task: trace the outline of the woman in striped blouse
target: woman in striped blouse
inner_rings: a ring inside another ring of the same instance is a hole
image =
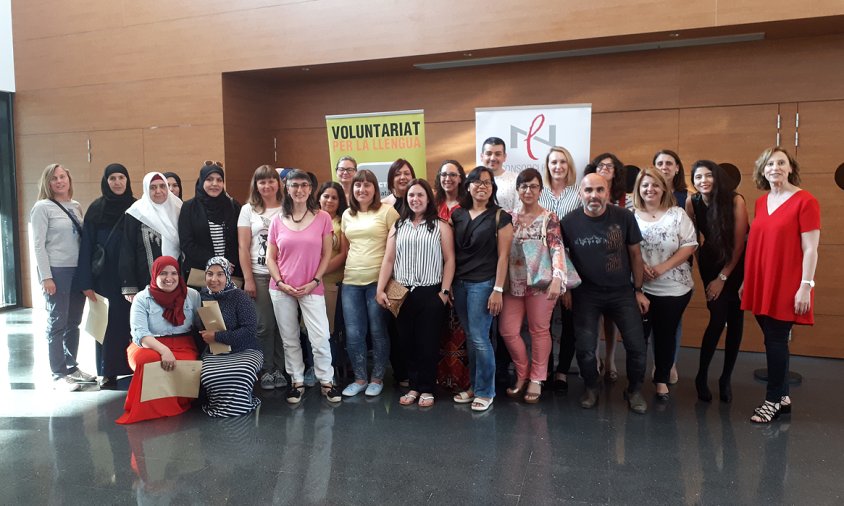
[[[455,269],[454,244],[453,233],[450,226],[439,218],[432,190],[428,182],[423,179],[415,179],[410,183],[406,196],[406,204],[402,209],[400,218],[390,232],[377,286],[377,301],[388,310],[391,304],[384,290],[391,276],[399,283],[410,290],[398,316],[397,321],[400,337],[408,343],[405,347],[410,391],[400,398],[401,405],[410,405],[418,402],[420,407],[432,407],[439,347],[439,333],[449,298]]]

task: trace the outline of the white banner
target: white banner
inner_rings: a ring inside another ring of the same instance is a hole
[[[505,141],[507,158],[503,165],[506,170],[517,173],[525,168],[532,167],[544,174],[546,157],[551,146],[563,146],[571,152],[578,174],[578,180],[582,176],[584,168],[589,161],[591,132],[591,104],[574,104],[487,108],[476,108],[476,142],[477,164],[482,165],[480,157],[483,141],[490,137],[499,137]]]

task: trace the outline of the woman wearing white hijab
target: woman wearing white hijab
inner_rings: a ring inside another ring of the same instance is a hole
[[[120,258],[120,271],[123,277],[122,284],[122,292],[128,300],[150,283],[150,269],[155,259],[161,256],[171,256],[177,259],[181,258],[178,230],[178,219],[183,202],[169,191],[166,178],[160,172],[150,172],[143,178],[143,196],[128,209],[124,229],[124,236]]]

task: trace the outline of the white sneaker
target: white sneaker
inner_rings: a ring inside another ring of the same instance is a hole
[[[80,386],[74,379],[69,376],[64,376],[59,378],[54,379],[53,386],[54,390],[57,390],[69,392],[73,392],[79,390]]]
[[[84,372],[81,369],[77,368],[74,372],[66,375],[71,378],[78,383],[97,383],[97,377]]]

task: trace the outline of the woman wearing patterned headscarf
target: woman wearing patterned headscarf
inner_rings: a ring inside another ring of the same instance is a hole
[[[120,424],[128,424],[150,419],[179,415],[188,410],[192,399],[184,397],[166,397],[142,402],[142,391],[144,368],[145,364],[159,362],[162,369],[169,372],[178,367],[177,360],[197,360],[198,354],[192,332],[195,312],[201,304],[199,293],[186,285],[179,273],[177,260],[169,256],[161,256],[153,262],[150,285],[134,296],[130,312],[130,325],[132,341],[127,351],[130,366],[135,372],[130,385],[124,405],[124,413],[116,422]]]
[[[132,374],[128,364],[125,351],[130,341],[129,328],[129,302],[122,297],[119,270],[120,251],[123,240],[123,229],[125,212],[135,202],[127,169],[122,164],[114,163],[106,166],[101,182],[101,196],[91,204],[84,224],[76,273],[76,285],[92,302],[96,301],[95,292],[109,300],[108,322],[102,344],[96,343],[97,374],[103,377],[99,387],[113,390],[117,385],[116,376]],[[101,259],[96,267],[92,267],[92,259]]]
[[[222,331],[201,330],[201,337],[206,344],[221,343],[230,347],[230,352],[213,354],[210,348],[203,353],[200,381],[206,392],[206,400],[202,408],[211,417],[228,417],[248,414],[260,405],[261,401],[251,394],[255,378],[263,363],[263,353],[256,337],[257,325],[257,314],[251,299],[244,291],[235,287],[231,280],[232,264],[223,257],[216,256],[209,259],[205,272],[206,287],[201,290],[202,301],[216,301],[222,314],[226,329]]]
[[[207,262],[211,257],[220,256],[229,260],[234,266],[234,274],[240,275],[238,252],[237,221],[240,211],[241,205],[226,193],[223,168],[213,162],[202,167],[195,188],[195,197],[185,202],[179,218],[178,228],[181,248],[184,253],[182,270],[186,277],[192,268],[204,270]]]
[[[178,230],[178,218],[183,203],[168,190],[165,177],[160,172],[151,172],[146,174],[143,180],[143,195],[126,210],[119,264],[120,277],[123,295],[131,302],[133,296],[151,282],[150,270],[155,259],[165,255],[178,259],[181,257]]]

